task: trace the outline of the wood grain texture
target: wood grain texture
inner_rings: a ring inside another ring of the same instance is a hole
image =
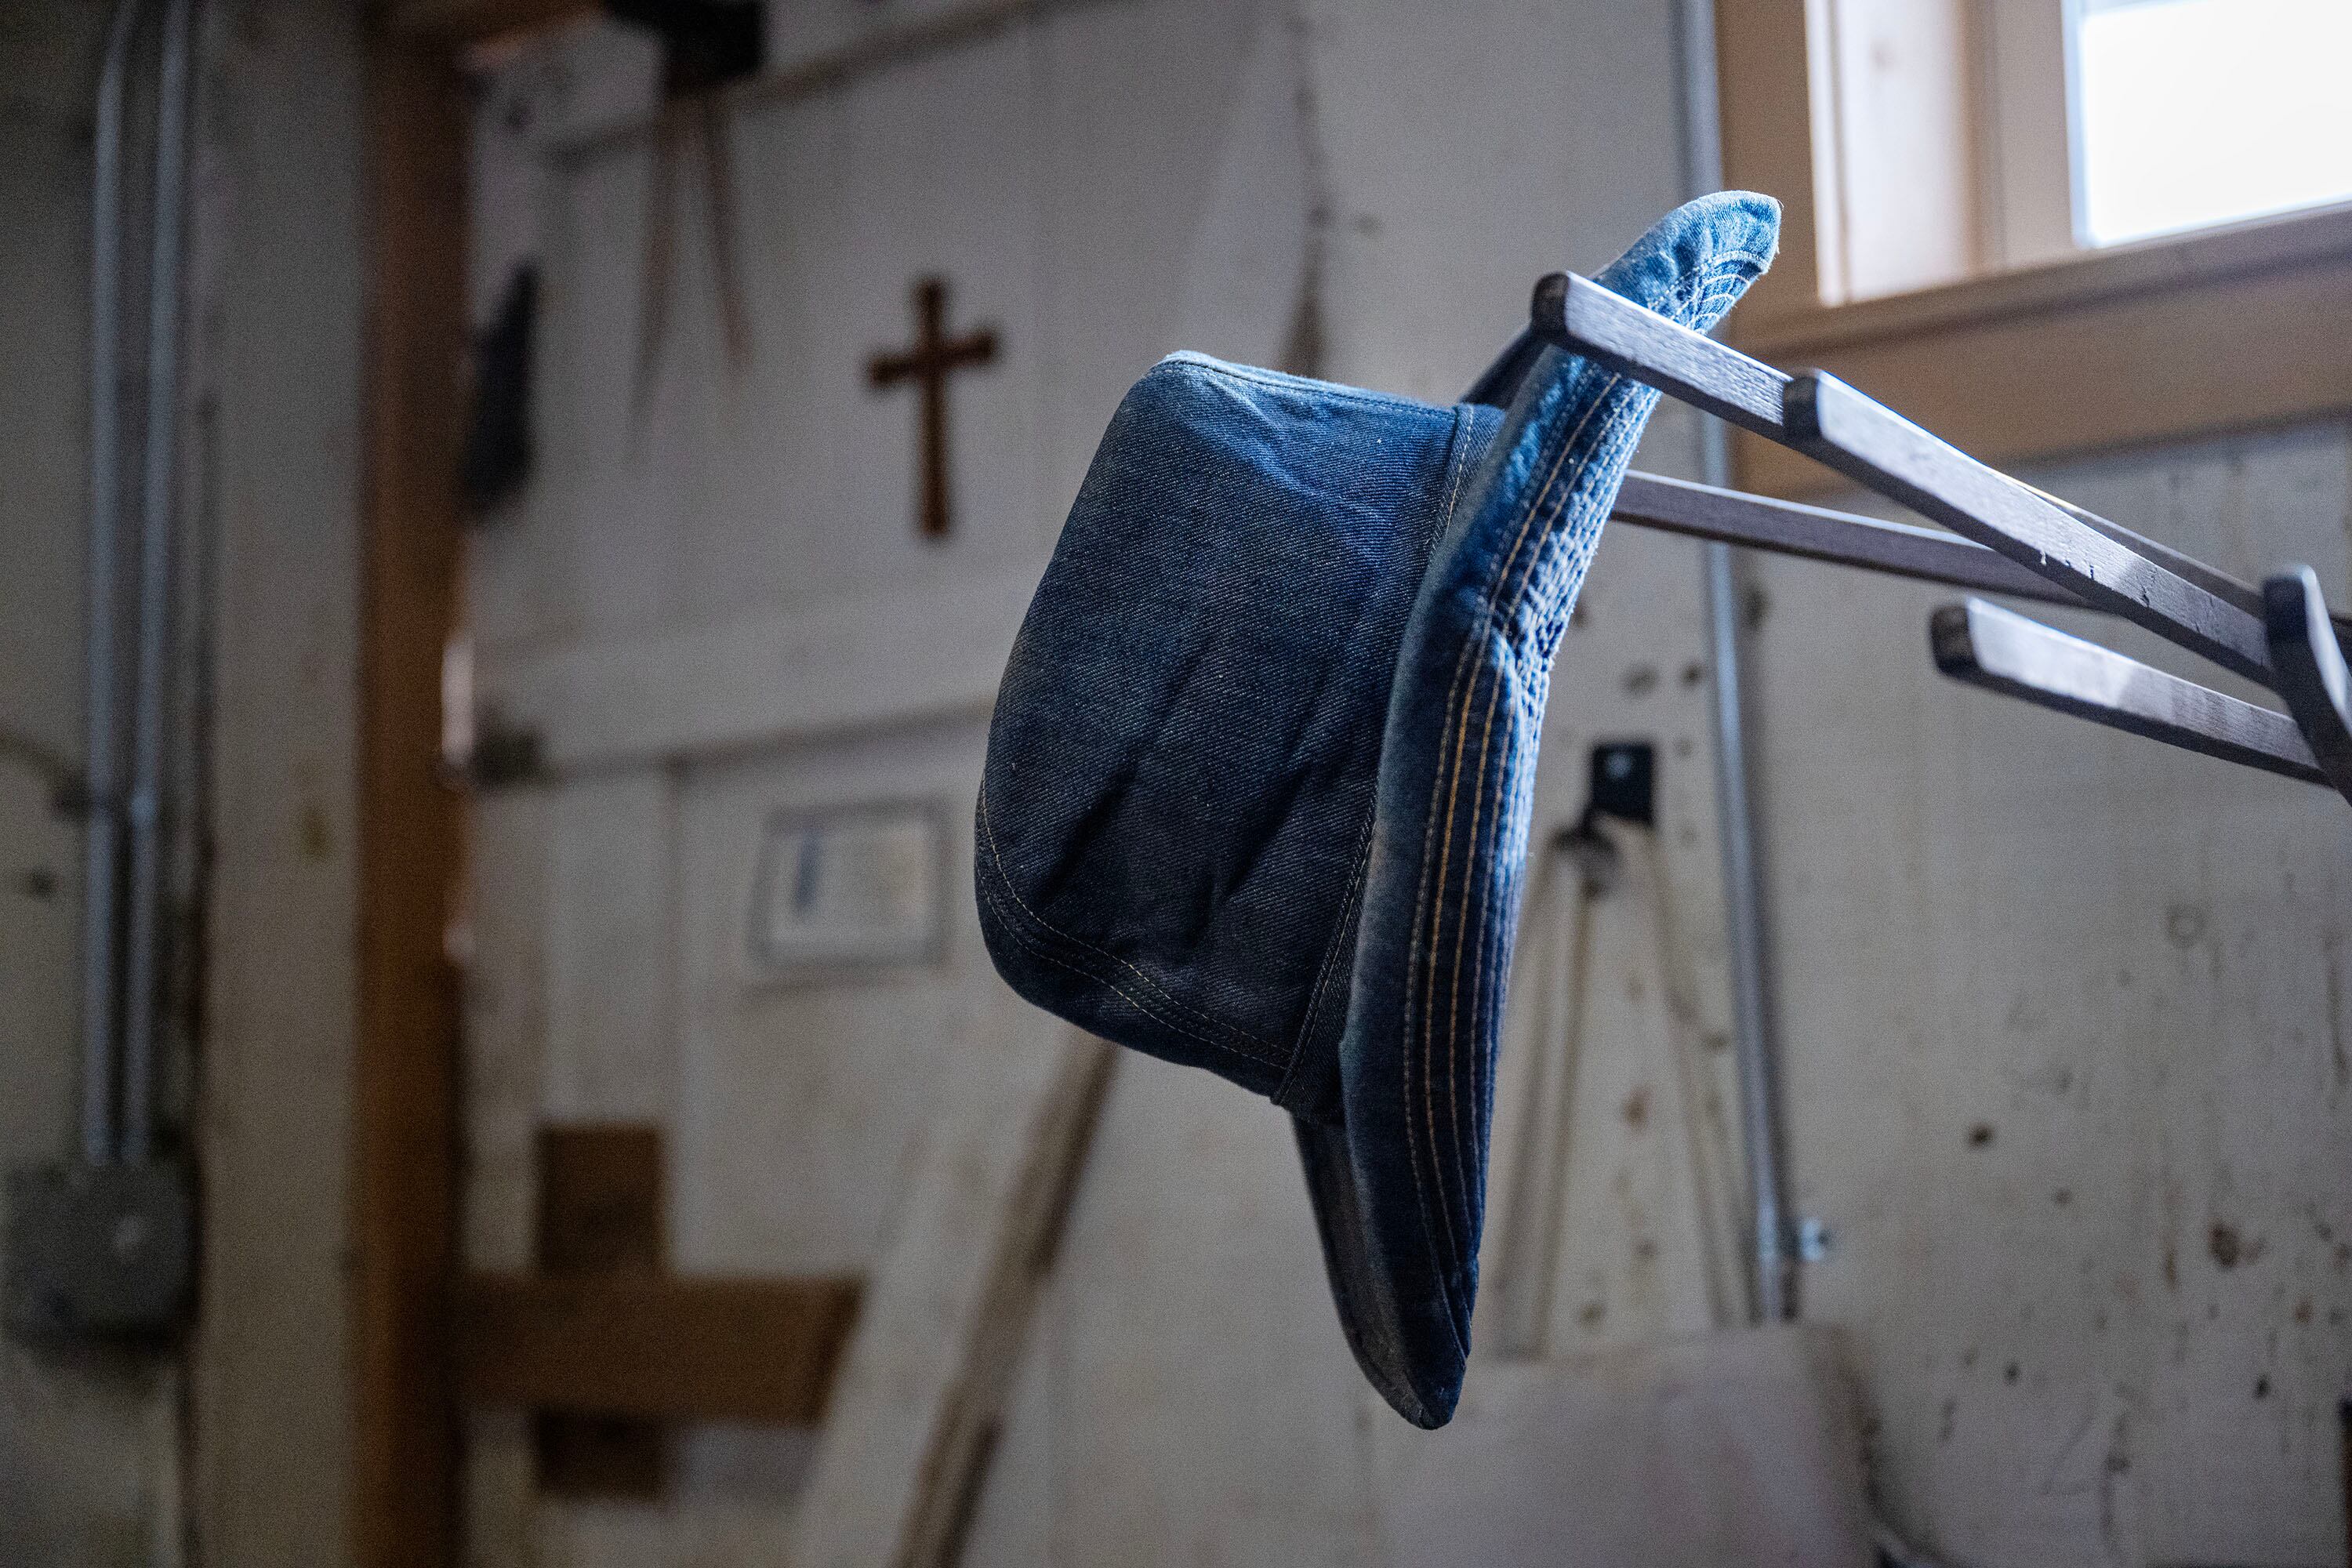
[[[1803,565],[1760,561],[1756,579],[1771,608],[1754,647],[1771,807],[1765,820],[1788,1053],[1789,1137],[1803,1204],[1835,1228],[1836,1251],[1804,1275],[1807,1318],[1853,1327],[1881,1431],[1873,1447],[1882,1508],[1901,1536],[1944,1562],[2327,1563],[2342,1559],[2332,1399],[2345,1384],[2352,1274],[2336,1253],[2352,1208],[2342,1152],[2352,1113],[2352,1078],[2335,1042],[2346,1036],[2347,860],[2342,804],[2321,788],[2236,768],[1949,684],[1910,655],[1937,593],[1877,583],[1866,593]],[[2241,573],[2305,557],[2336,583],[2347,580],[2346,437],[2340,427],[2029,472],[2030,479]],[[2050,623],[2146,659],[2165,648],[2141,629],[2053,609]]]
[[[985,714],[993,701],[996,681],[1044,565],[1041,559],[920,588],[841,595],[832,603],[744,614],[719,622],[609,637],[485,659],[485,682],[503,710],[541,732],[547,766],[557,776],[624,768],[963,714]],[[920,642],[905,637],[900,628],[917,622],[926,628]]]
[[[1881,1498],[1906,1535],[1951,1562],[2330,1562],[2343,1553],[2334,1465],[2346,1280],[2305,1212],[2347,1233],[2328,999],[2348,975],[2337,805],[2325,796],[1948,686],[1921,657],[1932,591],[1773,561],[1759,563],[1760,772],[1787,994],[1796,1189],[1840,1241],[1805,1281],[1809,1307],[1855,1327],[1878,1417]],[[1026,1358],[1029,1401],[999,1446],[970,1561],[1339,1564],[1379,1560],[1362,1516],[1382,1484],[1364,1456],[1414,1435],[1370,1406],[1338,1332],[1280,1113],[1201,1073],[1138,1058],[1124,1063],[1065,1256]],[[1312,7],[1319,110],[1344,212],[1379,218],[1376,237],[1337,224],[1331,374],[1443,399],[1477,369],[1539,270],[1602,260],[1677,196],[1666,7],[1611,0],[1569,28],[1543,7]],[[1058,349],[1051,414],[1036,423],[1060,489],[996,491],[1041,528],[1059,518],[1117,395],[1168,342],[1175,273],[1218,142],[1189,127],[1233,100],[1178,7],[1107,6],[1034,56],[1042,85],[1011,123],[1051,130],[1043,279],[1001,262],[1008,300],[1035,294]],[[1531,836],[1573,821],[1592,739],[1657,734],[1679,901],[1704,974],[1705,1027],[1724,1027],[1699,576],[1687,545],[1611,529],[1559,658]],[[787,193],[752,310],[856,323],[773,363],[851,366],[918,258],[830,216],[937,208],[927,172],[970,145],[1004,166],[1034,166],[982,117],[992,101],[943,63],[865,78],[841,98],[856,120],[747,115],[745,163]],[[615,498],[682,496],[704,471],[752,496],[815,481],[756,468],[719,426],[669,433],[631,470],[593,466],[606,426],[572,424],[554,468],[592,472],[577,499],[547,508],[583,539],[515,550],[514,578],[550,597],[591,571],[659,582],[650,545],[709,539],[709,559],[801,599],[650,612],[603,637],[678,636],[674,692],[691,699],[686,632],[906,587],[903,671],[934,629],[900,564],[846,580],[861,536],[907,545],[897,493],[855,491],[871,530],[814,503],[804,516],[685,507],[656,528]],[[1602,924],[1591,1088],[1563,1265],[1559,1342],[1583,1349],[1696,1328],[1670,1120],[1627,1121],[1669,1015],[1638,905]],[[2334,436],[2187,458],[2035,473],[2037,480],[2244,573],[2290,552],[2342,574],[2343,443]],[[870,1184],[760,1215],[749,1117],[718,1124],[678,1173],[684,1212],[707,1204],[698,1268],[784,1268],[808,1237],[866,1246]],[[584,344],[633,309],[641,164],[620,163],[580,218],[572,277],[616,284],[551,291]],[[545,1551],[579,1564],[782,1561],[730,1501]],[[708,832],[688,958],[720,1000],[741,944],[740,850],[759,819],[747,781],[740,814]],[[769,1019],[826,1016],[822,994],[770,1013],[741,1005],[728,1055],[680,1049],[705,1104],[745,1100],[776,1080],[753,1048]],[[859,729],[856,665],[731,673],[714,659],[703,678]],[[859,1004],[824,1040],[845,1096],[904,1063],[889,1005]],[[777,747],[803,800],[863,794],[863,742]],[[780,377],[734,423],[756,439],[831,417],[825,399]],[[796,281],[835,256],[878,279],[864,317]],[[860,479],[904,475],[900,430],[866,463],[856,430],[825,430]],[[1525,1020],[1502,1054],[1497,1161],[1533,1037]],[[977,237],[1032,221],[992,185],[963,210]],[[1680,458],[1690,422],[1671,405],[1652,423],[1647,464]],[[2267,1247],[2224,1271],[2207,1247],[2215,1220]],[[761,542],[806,535],[826,552],[771,568]],[[2074,616],[2063,624],[2145,651],[2145,634]],[[551,395],[596,395],[595,361],[580,360]],[[894,138],[912,124],[940,149],[925,159]],[[926,105],[987,135],[931,131]],[[862,1135],[897,1142],[896,1101]],[[925,658],[950,667],[965,645],[940,637]]]
[[[352,1463],[352,1156],[360,811],[357,714],[365,305],[370,277],[363,30],[355,7],[209,8],[191,195],[189,291],[184,506],[192,592],[180,623],[213,652],[173,666],[189,706],[209,710],[184,763],[206,773],[205,821],[189,835],[207,865],[196,1107],[194,1140],[203,1182],[202,1307],[187,1346],[185,1384],[159,1362],[152,1468],[95,1440],[93,1394],[122,1381],[65,1366],[28,1385],[14,1369],[48,1371],[11,1351],[0,1407],[68,1419],[27,1463],[0,1436],[0,1563],[109,1562],[178,1559],[154,1534],[177,1491],[203,1562],[248,1568],[351,1568]],[[81,255],[88,206],[55,206],[11,199],[23,238],[11,240],[10,331],[47,331],[47,294],[27,272],[52,242]],[[151,1522],[77,1545],[12,1537],[58,1507],[83,1508],[100,1479],[139,1494]],[[11,1061],[33,1067],[51,1038],[20,1030],[15,1005],[37,999],[40,952],[0,919],[0,1035]],[[79,587],[54,588],[35,548],[10,537],[0,618],[29,638],[45,621],[16,613],[46,594],[41,615],[78,615]],[[0,510],[39,509],[42,530],[79,540],[73,506],[48,507],[37,464],[14,463]],[[61,163],[9,151],[11,181],[72,171],[46,191],[87,202],[87,132]],[[0,1073],[8,1116],[37,1118],[46,1154],[55,1122],[14,1073]],[[41,719],[39,691],[14,668],[5,680],[12,720]],[[0,812],[0,841],[31,866],[41,844]],[[51,57],[80,105],[89,89],[79,50]],[[85,416],[58,377],[33,375],[23,384]],[[50,363],[35,338],[10,336],[11,366]],[[4,398],[12,444],[37,434]]]
[[[376,36],[368,42],[369,190],[372,210],[362,567],[358,981],[352,1226],[353,1544],[362,1568],[406,1568],[456,1561],[457,1420],[447,1360],[446,1291],[457,1248],[458,996],[444,942],[461,862],[460,800],[438,777],[441,654],[454,625],[462,536],[457,482],[460,432],[467,102],[463,79],[439,50]]]
[[[2324,782],[2309,743],[2288,715],[2212,690],[1974,598],[1962,605],[1941,605],[1930,621],[1931,646],[1939,670],[1958,680],[2130,733],[2307,782]]]
[[[1769,321],[1743,317],[1742,346],[1787,357],[1915,335],[1924,331],[2011,318],[2035,318],[2059,309],[2328,265],[2352,253],[2352,205],[2072,255],[2061,258],[1937,287],[1773,317]]]
[[[1717,26],[1720,112],[1725,180],[1729,188],[1759,191],[1775,196],[1784,205],[1780,253],[1772,269],[1752,288],[1736,314],[1735,331],[1819,309],[1823,284],[1822,201],[1834,202],[1835,183],[1823,177],[1814,156],[1815,129],[1808,37],[1819,0],[1746,0],[1717,7]]]
[[[1811,94],[1828,101],[1813,117],[1814,130],[1833,129],[1828,164],[1834,169],[1837,200],[1821,204],[1822,264],[1821,299],[1837,300],[1877,296],[1938,284],[1981,271],[1988,263],[1986,226],[1979,200],[1985,180],[1975,121],[1984,100],[1975,64],[1984,51],[1983,21],[1976,0],[1818,0],[1812,9]]]
[[[1839,1331],[1816,1325],[1785,1324],[1480,1368],[1444,1441],[1420,1447],[1390,1480],[1385,1521],[1390,1568],[1431,1568],[1452,1563],[1544,1563],[1549,1568],[1586,1568],[1629,1563],[1738,1564],[1802,1563],[1811,1568],[1863,1568],[1875,1564],[1863,1458],[1866,1444]]]
[[[459,1379],[467,1400],[592,1415],[748,1421],[808,1426],[822,1419],[837,1363],[857,1313],[860,1285],[847,1279],[681,1279],[647,1275],[566,1278],[487,1274],[469,1277],[457,1295],[455,1349]]]
[[[465,1189],[463,1194],[463,1266],[470,1269],[520,1272],[537,1268],[539,1133],[546,1120],[541,1095],[546,1036],[544,943],[551,814],[547,792],[524,788],[478,797],[468,816],[467,912],[474,938],[465,988]],[[540,1470],[530,1413],[519,1409],[477,1406],[466,1412],[461,1480],[466,1549],[478,1563],[528,1563],[535,1561]]]

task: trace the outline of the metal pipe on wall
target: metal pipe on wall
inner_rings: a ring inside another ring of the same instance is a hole
[[[116,556],[121,502],[120,465],[121,203],[123,122],[130,54],[146,0],[120,0],[108,30],[96,100],[92,191],[89,463],[87,644],[85,886],[83,928],[81,1155],[89,1164],[109,1163],[116,1152],[115,1083],[121,787],[116,714]]]
[[[151,1153],[154,1111],[154,1068],[161,963],[164,746],[179,403],[178,365],[190,66],[194,17],[194,0],[171,0],[163,23],[157,105],[154,206],[151,262],[137,681],[133,723],[133,775],[128,805],[131,831],[131,900],[125,967],[121,1156],[127,1163],[143,1163]]]
[[[1735,1057],[1738,1073],[1743,1147],[1751,1212],[1756,1315],[1766,1322],[1793,1317],[1796,1306],[1785,1184],[1778,1051],[1769,967],[1769,939],[1752,788],[1740,616],[1740,573],[1731,546],[1709,542],[1703,550],[1714,701],[1712,713],[1731,977]],[[1686,185],[1694,195],[1720,188],[1722,176],[1714,0],[1680,0],[1677,12]],[[1727,435],[1718,420],[1702,422],[1702,479],[1717,488],[1729,484]]]

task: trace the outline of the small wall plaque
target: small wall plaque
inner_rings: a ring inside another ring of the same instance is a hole
[[[768,819],[761,849],[751,910],[750,953],[756,969],[787,980],[827,969],[920,963],[938,958],[942,933],[944,830],[939,807],[926,802],[781,812]]]

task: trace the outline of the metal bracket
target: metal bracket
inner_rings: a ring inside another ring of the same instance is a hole
[[[543,736],[538,729],[508,719],[495,705],[486,701],[475,710],[464,745],[454,754],[445,752],[444,766],[452,781],[479,791],[492,791],[541,782],[547,777]]]
[[[1645,827],[1656,826],[1656,746],[1649,741],[1599,742],[1592,747],[1590,758],[1589,815],[1612,817]]]
[[[1826,1260],[1832,1253],[1835,1244],[1835,1233],[1826,1221],[1817,1217],[1801,1217],[1797,1221],[1795,1239],[1797,1256],[1805,1263],[1817,1263]]]
[[[11,1336],[28,1341],[83,1339],[140,1340],[166,1337],[179,1326],[191,1298],[194,1264],[193,1184],[186,1167],[175,1161],[132,1164],[53,1164],[17,1167],[8,1172],[5,1299],[0,1299],[0,1316]]]
[[[2352,685],[2315,572],[2302,565],[2266,579],[2263,592],[2263,626],[2276,689],[2286,702],[2328,783],[2352,801],[2352,715],[2347,715],[2347,690]]]

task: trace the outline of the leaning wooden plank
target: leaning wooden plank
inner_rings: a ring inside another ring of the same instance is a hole
[[[1013,1002],[1000,997],[992,1040],[972,1046],[910,1180],[849,1349],[795,1527],[794,1568],[940,1568],[951,1562],[988,1457],[1042,1279],[1048,1269],[1109,1078],[1113,1049]]]
[[[476,1275],[466,1280],[457,1296],[456,1341],[461,1390],[467,1401],[602,1415],[736,1420],[814,1426],[822,1418],[835,1371],[856,1315],[860,1289],[854,1279],[677,1279],[650,1273],[593,1276]]]

